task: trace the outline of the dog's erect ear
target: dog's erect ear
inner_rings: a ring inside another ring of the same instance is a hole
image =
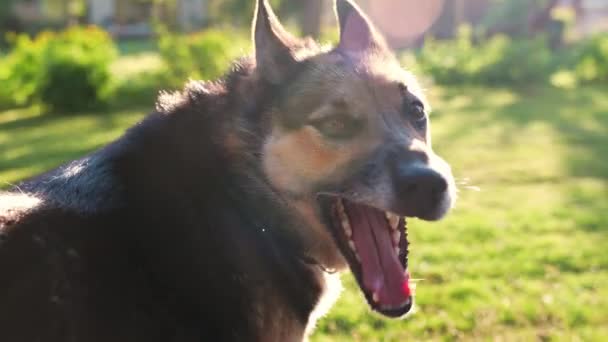
[[[372,23],[358,6],[349,0],[336,0],[336,9],[340,30],[340,41],[338,47],[340,50],[348,52],[363,52],[374,49],[383,49],[386,45],[382,36],[377,31]]]
[[[272,83],[279,83],[283,81],[289,69],[296,61],[292,52],[292,47],[296,44],[297,40],[285,30],[279,21],[266,0],[257,0],[255,15],[253,23],[253,37],[256,61],[256,67],[260,75]]]

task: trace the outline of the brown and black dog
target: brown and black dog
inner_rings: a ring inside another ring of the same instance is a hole
[[[370,307],[385,316],[396,317],[406,314],[414,304],[408,282],[405,216],[437,220],[453,206],[454,182],[448,165],[431,151],[426,103],[416,79],[402,69],[366,16],[349,0],[338,0],[336,5],[340,28],[340,43],[332,49],[294,38],[281,27],[265,0],[258,1],[254,26],[255,58],[240,59],[223,79],[213,82],[190,82],[182,92],[160,96],[156,111],[113,143],[96,152],[29,181],[0,196],[0,341],[296,341],[305,339],[316,319],[333,303],[327,294],[337,276],[331,271],[350,267]]]

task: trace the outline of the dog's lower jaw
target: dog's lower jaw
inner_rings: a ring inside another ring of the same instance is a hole
[[[292,206],[302,218],[302,223],[306,229],[296,230],[301,235],[299,238],[304,242],[304,246],[307,253],[307,257],[314,260],[323,270],[342,271],[347,269],[348,265],[344,257],[340,251],[329,229],[321,222],[316,205],[312,198],[307,198],[300,200],[293,200]]]

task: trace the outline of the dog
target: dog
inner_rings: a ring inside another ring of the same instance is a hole
[[[337,0],[336,7],[341,40],[334,48],[320,46],[311,40],[295,38],[282,27],[266,0],[257,0],[253,29],[254,55],[240,59],[222,79],[212,82],[190,81],[181,92],[160,94],[155,111],[116,141],[83,158],[26,181],[0,197],[0,340],[11,341],[304,341],[336,297],[338,272],[350,268],[370,309],[389,317],[402,317],[414,305],[407,266],[408,246],[405,216],[438,221],[452,208],[456,189],[449,165],[431,150],[427,101],[415,78],[403,69],[367,16],[351,0]]]

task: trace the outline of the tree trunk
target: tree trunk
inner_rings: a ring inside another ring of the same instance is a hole
[[[303,34],[315,38],[315,39],[319,37],[321,27],[322,5],[322,0],[300,0],[305,2],[304,9],[304,13],[301,25]]]
[[[465,21],[465,5],[464,0],[455,0],[454,11],[454,32],[458,32],[458,27],[464,23]]]
[[[547,27],[551,20],[551,13],[554,8],[559,4],[559,0],[550,0],[545,7],[532,14],[529,23],[529,32],[533,35],[540,31],[546,30]]]

